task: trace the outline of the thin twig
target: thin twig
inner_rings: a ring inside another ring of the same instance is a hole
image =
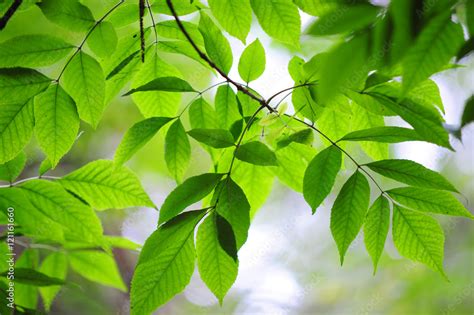
[[[158,35],[157,33],[155,20],[153,14],[149,0],[146,0],[146,5],[151,19],[154,32],[155,39],[155,43],[159,42],[158,41]]]
[[[0,20],[0,30],[4,29],[10,19],[18,9],[22,3],[22,0],[15,0],[8,9]]]
[[[276,93],[269,98],[268,97],[267,103],[270,104],[273,99],[279,95],[285,92],[289,91],[293,91],[293,90],[301,87],[305,87],[315,85],[314,83],[308,82],[309,83],[305,83],[288,88],[282,90]]]
[[[32,180],[43,179],[56,180],[60,179],[60,177],[50,176],[34,176],[36,177],[32,177],[26,178],[10,184],[8,185],[0,185],[0,188],[7,188],[16,186],[25,182],[31,181]]]

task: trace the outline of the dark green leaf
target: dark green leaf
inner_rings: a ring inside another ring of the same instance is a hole
[[[46,286],[61,285],[65,283],[63,280],[45,275],[45,274],[40,272],[33,269],[25,268],[15,268],[14,278],[15,276],[15,282],[27,284],[33,286],[42,287]],[[5,277],[8,274],[5,272],[0,275]]]
[[[188,130],[188,134],[196,140],[212,147],[217,148],[224,148],[234,146],[234,138],[230,131],[222,129],[194,129],[189,131]]]
[[[474,95],[470,97],[466,102],[461,120],[461,128],[474,121]]]
[[[386,127],[378,127],[355,131],[348,134],[343,137],[338,141],[372,141],[386,143],[396,143],[408,141],[421,141],[421,138],[414,130],[400,127],[392,127],[388,126]]]
[[[150,91],[155,91],[178,92],[198,92],[187,82],[182,79],[175,77],[160,77],[153,80],[139,87],[133,89],[124,94],[123,97],[137,92]]]
[[[258,141],[252,141],[239,146],[235,152],[235,157],[238,159],[252,164],[264,166],[274,166],[278,165],[277,159],[275,153],[269,149],[266,145]]]

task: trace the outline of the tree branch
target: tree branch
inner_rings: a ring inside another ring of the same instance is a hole
[[[22,3],[22,0],[15,0],[8,9],[0,20],[0,30],[4,29],[10,19],[18,9]]]

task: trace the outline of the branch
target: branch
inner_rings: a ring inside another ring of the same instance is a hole
[[[309,82],[307,83],[305,83],[288,88],[282,90],[276,93],[270,97],[267,101],[268,104],[270,104],[273,99],[279,95],[283,93],[288,91],[292,91],[295,89],[302,87],[311,86],[315,85],[315,83]]]
[[[15,0],[8,9],[0,20],[0,30],[4,29],[10,19],[18,9],[22,3],[22,0]]]

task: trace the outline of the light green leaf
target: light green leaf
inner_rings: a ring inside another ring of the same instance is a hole
[[[48,20],[65,28],[77,32],[83,32],[89,30],[94,24],[95,20],[91,12],[87,7],[76,0],[43,0],[37,4]]]
[[[70,173],[58,181],[66,188],[79,196],[92,206],[95,210],[103,210],[112,208],[119,209],[136,206],[154,207],[153,203],[143,189],[139,180],[135,174],[127,168],[123,166],[115,165],[111,160],[96,160]]]
[[[253,141],[240,145],[235,151],[235,157],[240,160],[246,162],[257,165],[266,166],[277,166],[278,164],[276,156],[274,152],[269,149],[266,145],[258,141]]]
[[[76,104],[80,118],[91,125],[96,128],[102,116],[105,106],[104,100],[105,94],[105,79],[104,74],[100,65],[95,59],[80,50],[73,58],[67,67],[62,78],[63,87],[66,91],[74,100]]]
[[[19,186],[32,205],[39,211],[51,220],[62,226],[66,239],[78,240],[88,243],[97,243],[102,235],[102,227],[100,221],[92,209],[68,193],[59,184],[42,180],[32,180],[24,183]]]
[[[234,138],[230,131],[222,129],[194,129],[187,132],[193,138],[198,141],[215,148],[224,148],[234,146]]]
[[[406,209],[394,204],[393,211],[393,225],[392,232],[394,244],[401,255],[413,260],[418,261],[425,264],[434,270],[439,272],[446,278],[443,268],[444,236],[443,230],[436,220],[419,212]]]
[[[38,170],[38,174],[40,177],[44,175],[46,173],[52,169],[52,166],[50,161],[46,158],[41,163]]]
[[[26,163],[27,158],[25,153],[22,150],[15,158],[3,164],[0,164],[0,180],[2,180],[12,182],[20,175],[24,168]]]
[[[300,44],[299,41],[301,30],[301,21],[298,9],[291,0],[250,0],[253,11],[256,15],[260,25],[267,34],[275,39],[298,48]]]
[[[0,69],[0,106],[4,104],[20,103],[24,103],[31,98],[47,88],[52,80],[42,74],[32,69],[20,68],[8,68],[6,69]]]
[[[52,168],[56,167],[61,158],[70,150],[76,139],[80,123],[74,102],[70,96],[63,90],[59,84],[55,84],[50,86],[47,90],[36,97],[34,102],[35,120],[35,134],[41,148],[46,154],[50,162]]]
[[[30,140],[32,136],[34,127],[33,99],[22,103],[0,105],[0,163],[4,163],[13,159],[19,154]]]
[[[188,41],[186,37],[181,30],[175,20],[166,20],[156,24],[156,29],[159,35],[166,38],[177,39],[184,41]],[[183,25],[187,32],[196,44],[200,46],[205,44],[202,36],[196,24],[190,22],[184,21],[180,21]]]
[[[374,114],[384,116],[396,116],[396,114],[390,110],[381,103],[374,97],[368,94],[347,90],[343,93],[352,100],[358,105],[364,108]]]
[[[331,215],[330,226],[332,234],[336,242],[340,255],[341,266],[344,261],[344,257],[348,248],[359,232],[362,226],[368,209],[370,198],[370,188],[366,178],[360,171],[356,171],[348,180],[344,185],[338,195],[331,210]]]
[[[46,257],[43,261],[39,269],[39,271],[48,276],[58,279],[65,280],[67,272],[67,261],[66,257],[63,253],[59,252],[53,252]],[[46,310],[49,311],[54,300],[61,288],[61,286],[51,286],[47,287],[43,287],[38,289],[45,305]]]
[[[189,83],[182,79],[175,77],[159,77],[143,85],[133,89],[127,92],[124,96],[132,94],[138,92],[153,91],[176,92],[197,92]]]
[[[309,164],[305,172],[303,182],[303,194],[305,199],[311,207],[313,214],[319,206],[329,194],[334,184],[337,175],[341,167],[342,155],[340,149],[334,146],[330,146],[316,155]]]
[[[464,39],[462,28],[460,25],[451,21],[451,13],[447,11],[430,20],[407,53],[403,61],[403,88],[406,93],[419,83],[426,79],[434,73],[441,70],[457,52],[463,43]]]
[[[199,272],[202,279],[219,300],[220,304],[222,304],[224,297],[235,281],[238,271],[238,263],[224,251],[219,242],[218,233],[216,222],[216,215],[213,213],[205,219],[203,223],[199,227],[197,235],[196,244],[197,260]]]
[[[165,200],[160,210],[159,224],[166,222],[173,218],[180,213],[187,207],[201,200],[212,192],[224,174],[209,173],[191,177],[186,180],[172,191]]]
[[[410,141],[419,141],[422,139],[420,137],[414,130],[400,127],[378,127],[355,131],[352,132],[346,135],[338,141],[370,141],[386,143],[396,143]]]
[[[313,143],[314,139],[314,135],[312,129],[307,128],[296,132],[290,135],[279,140],[278,139],[277,145],[277,149],[281,149],[291,144],[292,143],[298,143],[303,144],[310,145]]]
[[[185,41],[159,41],[157,44],[157,49],[163,52],[177,54],[186,56],[196,61],[206,68],[212,71],[210,67],[207,62],[202,59],[189,42]]]
[[[139,7],[137,3],[125,3],[121,5],[121,6],[114,10],[111,14],[106,17],[106,20],[113,24],[117,28],[123,27],[138,21],[139,19]]]
[[[104,59],[110,57],[116,49],[118,40],[116,32],[114,27],[112,23],[106,21],[102,21],[97,25],[91,33],[87,40],[87,43],[90,49],[99,57]]]
[[[209,5],[213,14],[225,30],[231,35],[241,40],[245,44],[247,36],[251,28],[252,16],[252,11],[250,5],[249,0],[210,0]]]
[[[383,251],[389,228],[390,220],[390,206],[388,201],[384,196],[380,196],[372,205],[368,211],[363,228],[364,234],[364,240],[366,248],[372,259],[374,267],[374,274],[376,274],[378,262]]]
[[[118,236],[105,235],[103,239],[107,244],[109,246],[114,248],[118,248],[137,251],[141,248],[141,245],[134,242],[127,238]]]
[[[36,287],[45,287],[64,284],[63,280],[51,277],[48,276],[40,272],[33,269],[27,268],[15,268],[14,282]],[[8,272],[3,272],[1,275],[6,277]]]
[[[173,0],[172,4],[174,8],[178,15],[187,15],[191,13],[195,12],[204,7],[200,2],[196,0],[191,1],[187,0]],[[168,15],[172,15],[172,14],[165,0],[155,0],[151,7],[153,12]]]
[[[248,83],[256,79],[262,75],[265,69],[265,65],[266,61],[264,49],[258,38],[256,40],[246,47],[240,58],[238,68],[240,77],[246,82]]]
[[[205,129],[218,129],[218,122],[217,115],[213,107],[208,103],[201,97],[200,97],[191,104],[188,111],[190,125],[194,129],[204,128]]]
[[[66,56],[72,49],[74,45],[65,42],[61,39],[53,36],[39,34],[37,35],[25,35],[12,38],[0,44],[0,67],[42,67],[52,65]]]
[[[184,289],[189,282],[193,273],[195,264],[194,229],[205,213],[204,211],[193,211],[184,213],[158,228],[146,241],[139,258],[132,281],[131,290],[131,315],[140,315],[152,313],[156,308],[165,303]]]
[[[411,209],[424,212],[428,212],[454,216],[462,216],[474,219],[474,217],[450,192],[416,187],[403,187],[390,190],[386,192],[397,202]]]
[[[38,296],[37,287],[36,287],[21,283],[15,283],[15,304],[20,305],[24,307],[32,309],[36,308],[38,301]],[[15,266],[15,270],[22,268],[32,269],[36,269],[38,264],[39,258],[39,251],[35,249],[25,249],[22,253],[19,259],[16,260]]]
[[[127,288],[121,277],[118,267],[114,259],[114,257],[104,252],[92,250],[79,250],[77,251],[72,251],[68,253],[68,259],[72,269],[85,278],[91,281],[99,283],[108,286],[116,288],[126,293]]]
[[[373,162],[365,165],[370,168],[370,169],[386,177],[388,177],[409,185],[425,188],[429,188],[453,191],[453,192],[457,192],[456,188],[440,174],[425,167],[411,160],[403,160],[389,159]]]
[[[215,108],[217,115],[218,120],[220,123],[222,128],[229,129],[233,123],[241,118],[241,116],[238,109],[238,105],[235,93],[229,85],[223,85],[218,88],[216,93],[215,100]]]
[[[342,0],[292,0],[300,9],[309,14],[316,16],[320,16],[337,9],[340,9]]]
[[[125,134],[115,153],[114,160],[118,165],[122,165],[127,161],[140,149],[148,142],[152,139],[157,132],[172,119],[167,117],[153,117],[141,121],[133,125]]]
[[[226,74],[228,74],[232,66],[233,59],[232,50],[228,41],[222,33],[221,31],[205,13],[201,11],[200,16],[199,29],[204,39],[205,48],[210,59],[215,63],[218,68]]]
[[[165,158],[168,169],[174,178],[179,182],[181,180],[189,165],[191,154],[191,149],[189,140],[185,130],[180,120],[178,119],[171,125],[167,132],[165,140]]]
[[[317,122],[317,125],[321,131],[331,139],[338,139],[350,131],[351,122],[352,116],[345,113],[336,109],[329,108],[325,108],[322,113]]]

